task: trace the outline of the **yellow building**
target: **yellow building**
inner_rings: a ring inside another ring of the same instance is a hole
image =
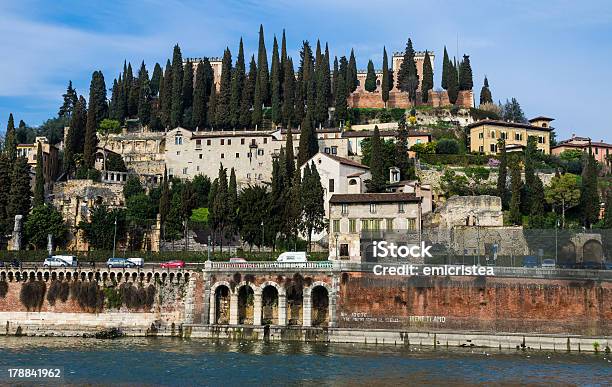
[[[534,136],[537,140],[537,149],[546,154],[550,154],[550,132],[555,129],[549,125],[553,118],[541,117],[537,117],[529,120],[529,124],[492,120],[482,120],[474,123],[467,126],[471,152],[475,152],[489,154],[498,154],[498,142],[501,138],[505,140],[507,150],[519,150],[525,147],[529,136]]]

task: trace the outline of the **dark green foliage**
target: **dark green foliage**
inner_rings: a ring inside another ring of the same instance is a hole
[[[249,71],[248,76],[246,76],[241,98],[239,123],[241,127],[246,128],[250,126],[251,122],[251,110],[253,106],[254,100],[255,86],[257,75],[257,69],[255,61],[254,56],[252,56],[249,66]]]
[[[78,280],[70,282],[70,290],[71,298],[76,301],[79,306],[85,311],[91,313],[97,313],[102,311],[104,306],[104,291],[99,286],[97,282],[89,281],[85,282]]]
[[[138,99],[138,116],[142,125],[148,125],[151,120],[151,95],[152,95],[148,73],[145,66],[143,61],[139,70],[138,79],[139,90]]]
[[[415,59],[415,51],[414,51],[411,39],[409,38],[405,49],[402,63],[398,72],[397,87],[400,91],[408,93],[410,100],[414,103],[416,100],[416,91],[419,85],[419,77],[417,71]]]
[[[392,82],[390,84],[388,59],[387,54],[385,46],[383,50],[382,71],[382,76],[381,87],[382,99],[386,107],[387,103],[389,99],[389,92],[392,87]]]
[[[338,121],[343,121],[347,119],[347,110],[348,108],[347,99],[349,92],[347,84],[346,75],[348,67],[348,62],[344,56],[340,58],[338,76],[336,87],[335,102],[335,119]]]
[[[72,85],[72,81],[69,82],[66,92],[62,95],[63,99],[63,103],[58,112],[58,116],[62,117],[66,116],[70,118],[75,108],[78,98],[76,91]]]
[[[487,103],[493,103],[492,95],[489,86],[488,80],[486,76],[485,75],[484,84],[480,93],[480,103],[481,105]]]
[[[8,284],[5,280],[1,280],[3,281],[0,281],[0,298],[5,298],[7,293],[8,293]]]
[[[293,128],[295,124],[294,104],[295,94],[295,76],[292,59],[288,58],[285,63],[283,72],[284,76],[283,85],[283,106],[282,104],[283,122],[286,128]]]
[[[267,104],[269,101],[270,88],[269,83],[269,71],[268,67],[267,54],[265,44],[264,33],[262,24],[260,27],[259,34],[258,57],[257,63],[258,75],[257,80],[259,84],[258,88],[260,93],[259,97],[262,104]]]
[[[302,120],[301,128],[299,145],[298,154],[298,167],[300,167],[308,160],[318,152],[318,141],[316,135],[316,133],[311,120],[311,114],[310,110],[308,110],[303,121]]]
[[[11,184],[9,193],[7,211],[7,220],[11,225],[16,215],[23,215],[25,219],[30,212],[31,199],[30,180],[29,171],[30,169],[25,158],[19,156],[13,165],[13,167],[10,180]]]
[[[53,236],[53,240],[56,245],[61,246],[65,242],[68,229],[60,213],[50,204],[41,204],[34,207],[31,214],[27,219],[24,225],[24,234],[29,244],[39,248],[43,248],[47,246],[47,239],[49,233]]]
[[[507,208],[508,203],[507,186],[508,160],[504,138],[498,141],[498,147],[499,157],[500,163],[498,169],[497,190],[497,194],[501,199],[503,208]]]
[[[20,294],[20,301],[22,305],[26,307],[27,311],[40,311],[41,308],[44,301],[46,290],[46,285],[44,281],[27,281],[22,284]]]
[[[369,92],[374,92],[376,89],[376,76],[373,63],[370,59],[368,62],[367,69],[367,73],[365,83],[365,90]]]
[[[608,189],[605,200],[605,212],[603,220],[603,228],[610,229],[612,228],[612,190]]]
[[[510,168],[511,176],[511,196],[510,205],[509,220],[512,224],[516,225],[520,225],[522,222],[522,218],[520,209],[521,205],[521,192],[522,186],[520,164],[517,162],[512,163]]]
[[[245,87],[246,77],[246,69],[242,38],[239,45],[238,56],[236,62],[235,68],[233,69],[230,88],[229,115],[229,125],[235,129],[240,123],[240,118],[242,98],[242,92]]]
[[[182,57],[180,48],[177,43],[174,47],[172,65],[172,79],[171,98],[170,121],[171,128],[176,128],[182,124],[183,113],[184,109],[183,102],[183,77],[184,75]]]
[[[445,45],[444,49],[443,62],[442,76],[441,81],[441,87],[446,90],[448,90],[449,84],[449,75],[452,70],[452,63],[449,58],[447,50]]]
[[[348,66],[346,70],[346,74],[345,79],[347,91],[347,95],[355,91],[358,85],[357,69],[356,61],[353,48],[351,52],[348,63]]]
[[[534,136],[529,136],[527,140],[527,145],[525,149],[524,162],[525,186],[524,185],[525,195],[525,199],[522,203],[524,209],[523,213],[530,213],[530,209],[532,208],[535,200],[543,200],[543,197],[539,198],[534,197],[533,193],[536,177],[535,170],[535,166],[537,154],[537,138]]]
[[[408,131],[405,118],[403,114],[398,123],[398,135],[395,144],[395,166],[400,169],[400,175],[403,180],[411,179],[415,177],[415,172],[413,163],[410,160],[408,154]],[[387,165],[385,170],[388,170]]]
[[[12,169],[12,165],[7,154],[3,153],[0,153],[0,233],[8,231],[12,223],[8,216],[7,212],[10,194]]]
[[[84,144],[83,160],[85,168],[90,169],[94,167],[95,153],[98,142],[96,134],[99,123],[107,116],[107,112],[106,89],[103,75],[99,70],[93,73],[90,87],[89,104],[89,108],[87,112],[87,117]]]
[[[48,302],[53,307],[58,299],[65,304],[69,296],[70,286],[68,282],[66,281],[53,280],[50,285],[48,290],[46,298]]]
[[[161,220],[161,224],[164,225],[167,219],[169,213],[170,207],[170,191],[167,170],[165,170],[162,185],[161,195],[159,201],[159,212]]]
[[[310,250],[311,244],[312,233],[321,231],[325,228],[324,193],[318,172],[313,162],[309,167],[308,164],[304,170],[304,175],[301,192],[301,200],[303,215],[301,228],[303,232],[307,234],[308,245]]]
[[[472,90],[473,86],[473,78],[471,66],[470,61],[468,55],[463,55],[463,59],[460,64],[458,70],[459,74],[458,76],[459,90]]]
[[[281,72],[278,43],[276,37],[274,37],[273,44],[273,48],[271,68],[271,106],[272,122],[277,124],[281,123],[282,116],[281,93],[281,82],[283,81],[281,78]]]
[[[267,225],[264,230],[269,236],[265,238],[270,241],[273,249],[276,247],[276,237],[284,231],[284,220],[283,215],[286,204],[287,197],[286,192],[288,186],[284,170],[284,160],[279,157],[273,160],[271,184],[271,192],[269,198],[269,216],[266,222]],[[282,151],[280,156],[285,156]]]
[[[123,172],[127,172],[127,168],[121,155],[115,153],[111,153],[107,155],[106,164],[106,170],[112,171]]]
[[[285,146],[284,174],[287,184],[291,184],[293,177],[295,173],[295,159],[294,152],[293,137],[292,133],[291,128],[288,128]]]
[[[216,87],[213,86],[211,89],[211,94],[210,94],[208,110],[207,115],[207,122],[209,127],[213,128],[216,124],[217,98],[218,94],[216,90]]]
[[[130,175],[123,189],[124,198],[127,200],[136,195],[144,193],[145,191],[140,181],[139,177],[135,175]]]
[[[291,182],[289,190],[287,192],[287,198],[283,216],[284,222],[284,234],[288,240],[296,240],[299,229],[299,227],[302,217],[301,185],[301,179],[300,172],[296,171]]]
[[[584,227],[590,228],[592,224],[596,223],[598,219],[600,206],[598,187],[597,162],[592,154],[584,155],[583,161],[582,182],[580,193],[580,205],[582,222]]]
[[[117,223],[117,241],[123,240],[126,228],[125,215],[125,210],[117,209],[110,210],[104,205],[94,207],[91,211],[90,222],[82,222],[77,226],[84,231],[84,238],[93,248],[99,249],[112,250],[115,226],[114,225],[116,219]]]
[[[194,71],[192,62],[189,60],[187,60],[183,68],[182,96],[183,102],[183,110],[185,111],[188,109],[192,108],[193,104],[194,82]],[[190,127],[192,123],[190,122],[182,123]]]
[[[252,186],[250,185],[243,189],[239,198],[239,212],[241,215],[240,234],[243,240],[250,245],[263,246],[261,223],[266,222],[269,218],[269,193],[266,187],[260,185]]]
[[[527,123],[527,120],[525,116],[519,103],[516,98],[512,98],[509,102],[507,99],[502,108],[502,114],[503,120],[512,122],[521,123]]]
[[[127,117],[133,118],[137,116],[138,112],[138,102],[140,86],[139,85],[138,78],[134,78],[132,70],[131,63],[128,63],[128,76],[125,80],[124,86],[128,97],[127,102]]]
[[[160,115],[161,121],[163,126],[167,128],[171,126],[171,119],[173,88],[173,83],[172,66],[169,59],[166,64],[165,71],[163,79],[163,83],[160,84],[160,102],[161,110]]]
[[[388,171],[392,167],[396,166],[396,159],[399,152],[396,146],[399,146],[398,141],[394,142],[394,141],[390,139],[388,140],[381,140],[380,142],[382,150],[380,157],[382,156],[383,170]],[[361,143],[362,156],[361,161],[362,165],[370,166],[372,162],[372,137],[368,138],[365,138]]]
[[[433,69],[428,51],[426,51],[425,54],[423,66],[423,79],[421,83],[421,98],[423,103],[428,103],[428,97],[429,91],[433,89],[434,85],[433,73]]]
[[[76,164],[75,155],[79,154],[83,154],[85,133],[86,129],[87,115],[86,103],[85,98],[81,96],[78,101],[72,115],[71,120],[66,139],[64,153],[64,171],[67,173],[73,173],[76,169]]]
[[[449,62],[449,67],[450,69],[448,73],[448,94],[450,104],[455,104],[457,100],[458,96],[459,88],[457,68],[453,63]]]
[[[197,208],[209,208],[208,196],[210,192],[211,188],[211,179],[207,176],[202,175],[198,175],[193,178],[192,185],[195,197],[194,198],[194,206]]]
[[[159,63],[156,63],[151,77],[150,84],[150,93],[152,97],[156,97],[158,94],[160,90],[161,83],[163,79],[163,72],[162,68]]]
[[[17,146],[16,138],[16,134],[14,120],[13,115],[14,114],[10,113],[8,121],[7,128],[5,135],[4,147],[3,150],[8,156],[11,161],[14,161],[16,158],[16,144]]]
[[[37,154],[36,158],[37,162],[35,170],[35,182],[33,202],[34,206],[44,204],[45,200],[45,178],[43,170],[43,157],[42,146],[40,142],[37,145]]]
[[[328,118],[328,107],[330,103],[331,95],[329,60],[329,53],[326,45],[326,52],[323,56],[320,52],[319,42],[317,42],[317,60],[315,73],[316,91],[315,113],[314,115],[316,124],[326,125]]]
[[[215,116],[216,124],[219,128],[229,128],[231,125],[230,104],[231,96],[232,72],[232,62],[230,48],[226,48],[222,61],[222,65],[219,94],[217,95]]]
[[[371,157],[370,165],[371,179],[365,182],[369,193],[370,192],[384,192],[386,188],[386,173],[384,169],[384,165],[383,148],[381,142],[378,126],[375,126],[373,135],[371,138]]]
[[[445,138],[440,140],[436,143],[436,153],[439,154],[458,154],[460,149],[459,144],[457,141],[458,140]]]

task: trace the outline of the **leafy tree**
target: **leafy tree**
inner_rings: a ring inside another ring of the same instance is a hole
[[[583,163],[582,182],[580,193],[580,203],[582,222],[585,227],[590,228],[592,224],[596,223],[599,215],[600,205],[598,189],[597,163],[591,153],[585,156]]]
[[[465,169],[465,175],[468,180],[468,184],[470,195],[476,195],[486,190],[487,182],[490,176],[490,172],[487,168],[480,166],[473,166]]]
[[[605,212],[603,220],[603,228],[608,229],[612,228],[612,190],[608,190],[606,197],[605,204]]]
[[[156,216],[156,209],[150,197],[143,192],[136,193],[126,198],[126,216],[127,220],[134,224],[141,225],[146,225],[148,221],[154,220]]]
[[[9,160],[13,161],[17,158],[16,147],[17,143],[16,142],[16,137],[14,120],[12,112],[10,113],[8,121],[7,128],[5,135],[4,148],[3,147],[4,153],[8,155]]]
[[[145,190],[142,185],[138,176],[130,175],[123,188],[123,194],[126,201],[132,197],[137,195],[144,194]]]
[[[398,72],[397,87],[400,91],[407,92],[411,101],[414,103],[416,100],[416,92],[419,85],[419,78],[416,67],[415,56],[415,51],[414,51],[411,39],[408,40],[404,53],[403,60]]]
[[[397,159],[397,151],[396,147],[397,143],[390,139],[388,140],[382,140],[381,138],[380,142],[381,148],[381,154],[378,156],[382,158],[383,169],[386,173],[391,167],[397,166],[396,157]],[[372,147],[372,137],[366,138],[361,141],[361,147],[362,155],[361,162],[362,164],[370,167],[372,163],[373,158]]]
[[[451,197],[457,195],[463,196],[468,195],[469,191],[469,185],[468,178],[464,175],[459,175],[451,169],[447,169],[444,173],[440,179],[440,187],[442,192],[444,192],[446,197]]]
[[[220,164],[215,193],[213,197],[212,208],[209,208],[209,217],[213,230],[221,236],[221,241],[223,235],[226,233],[227,229],[226,229],[229,224],[228,219],[229,210],[228,201],[228,191],[227,170]]]
[[[551,180],[550,185],[545,188],[545,198],[547,203],[553,206],[553,209],[560,209],[562,216],[562,228],[565,228],[565,211],[578,205],[580,201],[580,188],[578,182],[579,178],[577,175],[566,173],[566,174],[554,176]]]
[[[266,104],[269,100],[269,73],[265,43],[263,27],[264,26],[260,25],[259,35],[258,56],[258,60],[257,64],[260,99],[262,104]]]
[[[29,244],[33,245],[37,248],[43,248],[47,245],[48,239],[48,234],[51,234],[56,245],[61,245],[65,242],[68,229],[60,213],[50,204],[41,204],[34,207],[30,215],[24,225],[24,234]]]
[[[367,73],[365,83],[365,90],[369,92],[373,92],[376,91],[376,76],[373,63],[370,59],[368,62],[367,69]]]
[[[242,97],[242,92],[245,87],[246,77],[246,68],[242,38],[239,45],[238,55],[235,67],[232,73],[230,89],[229,112],[229,120],[228,124],[235,128],[240,124],[241,103]]]
[[[72,81],[69,82],[66,92],[62,95],[63,99],[63,103],[58,112],[58,116],[62,117],[66,116],[67,117],[71,117],[74,109],[75,109],[78,98],[76,91],[72,85]]]
[[[511,174],[511,194],[510,207],[509,220],[512,224],[516,225],[520,225],[522,222],[522,218],[520,208],[522,182],[521,179],[521,172],[518,163],[513,163],[510,168]]]
[[[33,205],[37,206],[41,205],[45,203],[45,178],[43,170],[43,155],[42,146],[40,142],[38,142],[37,147],[36,165],[35,172],[35,185],[34,190]]]
[[[519,103],[516,98],[512,98],[510,102],[507,100],[502,109],[502,116],[505,121],[520,123],[526,123],[527,121]]]
[[[480,93],[480,105],[486,104],[487,103],[491,104],[493,103],[492,96],[489,86],[488,80],[486,76],[485,75],[484,84]]]
[[[171,72],[172,80],[171,99],[170,122],[173,128],[181,126],[182,122],[184,108],[183,103],[183,78],[184,74],[182,56],[180,48],[178,44],[175,44],[173,51],[172,68]]]
[[[122,172],[127,172],[127,168],[123,159],[121,155],[116,153],[111,153],[107,155],[106,162],[106,166],[107,170],[111,171]]]
[[[371,138],[371,158],[370,165],[371,179],[365,182],[369,192],[384,192],[386,188],[386,181],[387,183],[386,174],[384,169],[383,156],[383,151],[378,126],[375,126],[373,135]]]
[[[305,170],[304,179],[301,192],[301,200],[303,211],[303,218],[302,231],[307,234],[309,250],[311,247],[312,232],[319,232],[323,230],[325,226],[324,217],[325,217],[324,204],[324,191],[320,181],[320,177],[313,161],[310,166],[306,166]]]
[[[436,148],[436,143],[434,142],[430,142],[426,143],[421,143],[415,144],[410,147],[410,150],[413,151],[418,155],[427,154],[435,154]]]
[[[239,197],[239,213],[241,214],[240,235],[243,240],[250,245],[263,246],[265,241],[262,238],[262,233],[261,224],[269,218],[268,208],[269,210],[269,193],[266,186],[258,185],[249,185],[243,189]]]
[[[433,89],[434,83],[433,74],[433,70],[430,57],[428,51],[426,50],[424,59],[423,68],[423,79],[421,83],[421,96],[423,104],[428,102],[428,95],[429,91]]]
[[[497,190],[497,195],[501,198],[503,207],[506,208],[508,203],[507,202],[507,184],[508,162],[505,141],[503,138],[498,141],[499,158],[500,162],[498,169]]]
[[[472,90],[473,86],[473,78],[471,66],[470,61],[468,55],[463,55],[463,59],[459,66],[459,80],[458,78],[459,86],[459,90]]]
[[[454,139],[447,138],[443,138],[436,142],[436,153],[439,154],[458,154],[459,152],[459,143]]]
[[[357,70],[356,60],[353,49],[351,49],[351,53],[346,71],[346,75],[345,79],[347,90],[347,95],[355,91],[358,85]]]
[[[159,63],[156,63],[151,77],[150,84],[150,93],[152,97],[153,97],[157,96],[160,90],[160,86],[163,79],[163,71]]]
[[[107,250],[111,250],[113,246],[115,231],[115,221],[116,223],[116,229],[117,241],[123,240],[126,233],[126,214],[124,209],[109,209],[107,206],[101,205],[93,208],[91,211],[90,221],[79,223],[78,227],[83,230],[84,238],[94,249]]]
[[[388,59],[386,49],[384,46],[383,51],[382,70],[381,93],[382,99],[384,103],[385,108],[387,107],[387,103],[389,99],[389,92],[392,87],[392,83],[390,82],[389,75]]]
[[[102,136],[103,143],[102,141],[102,147],[104,150],[104,164],[103,169],[108,171],[107,164],[107,157],[106,147],[108,143],[108,140],[111,134],[117,134],[121,133],[121,126],[119,121],[110,119],[105,119],[100,122],[97,132]]]
[[[209,177],[204,175],[196,175],[192,181],[192,185],[195,197],[194,198],[194,207],[209,207],[208,197],[211,189],[211,181]]]

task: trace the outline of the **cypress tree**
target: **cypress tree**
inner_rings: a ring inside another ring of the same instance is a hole
[[[283,122],[286,128],[290,128],[295,124],[294,112],[295,83],[295,76],[294,72],[292,59],[288,58],[285,62],[285,68],[283,72],[284,76],[283,87],[283,96],[284,96],[282,108],[283,116]]]
[[[258,70],[258,78],[260,98],[263,104],[267,104],[269,100],[269,72],[267,58],[267,54],[265,44],[264,36],[263,25],[260,25],[259,35],[258,58],[257,66]]]
[[[580,205],[582,221],[584,227],[589,228],[598,220],[600,205],[598,189],[597,163],[590,151],[583,158],[582,183],[580,193]]]
[[[275,125],[281,123],[282,118],[281,91],[281,73],[278,43],[276,38],[274,35],[271,69],[271,111],[272,121]]]
[[[63,103],[59,110],[58,115],[60,117],[71,117],[73,111],[77,102],[78,102],[78,97],[76,91],[72,85],[72,81],[70,80],[65,94],[62,95],[63,99]]]
[[[300,167],[313,156],[318,152],[318,142],[315,130],[312,124],[311,116],[312,114],[308,109],[307,111],[301,125],[300,138],[299,142],[298,155],[298,168]]]
[[[510,205],[509,220],[512,224],[517,225],[522,224],[522,220],[520,208],[521,204],[521,190],[522,184],[520,167],[518,162],[516,162],[511,164],[511,196]]]
[[[283,29],[282,39],[281,42],[280,65],[280,77],[279,77],[282,83],[284,83],[285,76],[284,72],[287,65],[288,58],[286,40],[285,34],[285,30]],[[281,89],[281,98],[284,102],[284,91],[282,86]]]
[[[29,213],[31,202],[30,176],[29,173],[30,169],[27,163],[27,159],[23,157],[18,157],[14,163],[11,176],[11,183],[8,200],[7,213],[7,219],[11,224],[16,215],[23,215],[25,219]]]
[[[172,65],[172,88],[171,99],[170,122],[172,129],[181,126],[182,122],[184,105],[183,107],[183,64],[181,52],[179,45],[174,45]]]
[[[151,77],[150,84],[150,93],[152,97],[156,97],[158,95],[163,77],[163,71],[159,63],[156,63]]]
[[[84,143],[87,119],[87,113],[86,102],[83,96],[80,96],[73,113],[66,138],[64,153],[64,172],[69,174],[75,171],[76,167],[74,157],[77,154],[82,154],[84,149]]]
[[[287,130],[287,134],[285,146],[285,157],[284,164],[285,176],[288,182],[293,181],[293,177],[295,173],[295,161],[293,140],[291,128],[289,127]]]
[[[310,167],[306,166],[305,170],[310,170],[308,174],[305,174],[301,192],[302,199],[303,217],[302,231],[307,234],[309,250],[311,250],[311,240],[313,232],[321,232],[324,228],[324,219],[325,215],[324,204],[324,191],[320,180],[320,176],[313,162]]]
[[[449,75],[451,71],[451,69],[452,63],[450,62],[446,47],[447,46],[444,47],[443,66],[441,83],[441,87],[446,90],[448,90],[449,86]]]
[[[348,64],[346,59],[343,55],[340,60],[340,64],[336,89],[335,110],[335,114],[336,120],[347,120],[347,108],[348,110],[347,100],[348,92],[346,82],[346,71]]]
[[[249,127],[251,124],[251,109],[253,106],[253,102],[255,89],[255,85],[257,76],[257,70],[255,60],[253,55],[249,65],[249,72],[247,77],[246,77],[244,86],[242,92],[240,111],[240,125],[245,128]]]
[[[40,142],[38,142],[37,147],[37,152],[35,174],[34,201],[34,206],[42,205],[45,201],[45,178],[43,170],[43,155],[42,146]]]
[[[404,53],[403,60],[398,72],[397,87],[400,91],[407,92],[411,101],[414,103],[416,100],[416,92],[419,85],[419,77],[417,71],[415,60],[415,51],[414,51],[411,39],[408,40]]]
[[[301,173],[298,172],[294,174],[293,180],[291,182],[291,186],[287,193],[288,198],[285,202],[285,208],[283,213],[285,234],[289,240],[292,239],[296,240],[302,217],[301,187]]]
[[[367,73],[365,83],[365,90],[369,92],[373,92],[376,91],[376,76],[373,63],[371,59],[368,62],[367,69]]]
[[[239,224],[238,223],[238,196],[237,187],[236,176],[234,168],[231,168],[230,176],[228,186],[227,202],[228,208],[228,232],[229,236],[231,236],[238,231]]]
[[[371,138],[371,160],[370,165],[371,179],[365,182],[369,192],[384,192],[386,188],[386,182],[383,150],[380,137],[378,126],[375,126],[373,135]]]
[[[334,98],[332,95],[331,77],[330,62],[330,57],[328,45],[326,42],[324,57],[323,60],[324,60],[323,75],[325,86],[326,102],[327,100],[326,107],[325,117],[327,120],[328,114],[329,106],[333,106],[334,102]]]
[[[295,83],[294,111],[294,123],[300,123],[303,121],[305,114],[304,93],[303,84],[298,77],[298,79]]]
[[[205,74],[205,65],[200,61],[197,67],[196,74],[196,85],[194,90],[193,103],[193,127],[202,130],[206,127],[207,120],[207,116],[208,88],[211,86],[207,84],[207,80]]]
[[[497,194],[501,199],[503,208],[507,208],[507,187],[506,189],[507,179],[508,161],[507,156],[505,140],[501,138],[498,142],[498,150],[500,155],[499,157],[500,163],[498,169],[497,189],[496,187]]]
[[[134,79],[131,63],[128,63],[128,75],[126,83],[126,87],[128,99],[127,110],[127,117],[133,117],[137,116],[138,112],[139,92],[139,86],[138,81]]]
[[[194,78],[194,71],[192,62],[188,59],[185,64],[183,68],[182,96],[183,100],[183,111],[187,111],[189,108],[193,109]],[[189,126],[190,123],[184,123]]]
[[[109,104],[109,117],[115,120],[120,121],[124,120],[120,116],[120,107],[119,109],[120,101],[120,85],[116,78],[113,81],[113,85],[111,93],[111,98]],[[121,82],[121,74],[119,78]]]
[[[349,94],[355,91],[358,85],[357,71],[357,67],[353,49],[352,48],[348,64],[347,71],[347,75],[345,79],[347,90]]]
[[[388,58],[386,50],[386,46],[383,49],[382,71],[381,92],[381,96],[384,103],[386,109],[389,98],[389,92],[392,87],[389,76]]]
[[[457,68],[453,63],[449,62],[449,67],[450,69],[448,75],[448,95],[450,104],[455,104],[457,100],[458,96],[459,87],[458,80]]]
[[[7,210],[11,185],[12,165],[13,164],[6,153],[0,153],[0,233],[3,233],[9,230],[10,220],[8,219]]]
[[[217,96],[216,117],[216,124],[221,128],[227,129],[231,124],[230,107],[232,75],[232,62],[230,48],[226,48],[222,61],[222,66],[220,84],[220,90]]]
[[[209,104],[208,108],[207,119],[208,125],[212,128],[214,128],[217,124],[216,120],[217,98],[218,92],[217,94],[216,88],[213,84],[211,88],[211,93],[209,99]]]
[[[104,79],[102,73],[98,71],[95,71],[92,76],[92,80],[90,85],[89,106],[87,113],[86,128],[85,133],[83,157],[84,165],[86,169],[90,169],[94,167],[95,159],[95,153],[98,142],[97,135],[96,135],[99,122],[107,116],[105,115],[107,106],[106,101],[106,90],[104,84]]]
[[[234,128],[240,124],[241,103],[243,90],[245,87],[246,69],[242,37],[240,41],[237,60],[236,61],[236,65],[232,73],[232,76],[230,89],[230,97],[229,114],[230,112],[229,124]]]
[[[138,106],[138,116],[142,125],[148,125],[151,120],[151,92],[149,79],[148,72],[143,61],[140,68],[138,77],[139,79],[138,83],[140,87],[139,93]]]
[[[459,90],[473,90],[473,77],[472,70],[470,62],[468,55],[463,55],[463,59],[460,64],[459,73]]]
[[[161,225],[164,225],[167,219],[168,214],[170,209],[170,191],[167,171],[164,167],[164,176],[162,184],[162,188],[160,197],[159,202],[159,210]],[[161,230],[164,230],[163,226]]]
[[[165,72],[163,80],[163,91],[160,87],[161,107],[161,119],[162,123],[165,128],[169,128],[171,125],[172,97],[173,83],[172,67],[169,59],[166,64]]]
[[[334,59],[333,71],[332,74],[332,78],[333,82],[331,87],[332,101],[332,106],[336,105],[335,104],[337,93],[337,87],[339,76],[338,60],[336,56]]]
[[[492,96],[489,86],[488,80],[486,76],[485,75],[484,84],[480,93],[480,103],[481,105],[487,103],[493,103]]]
[[[430,90],[432,90],[434,85],[433,70],[430,57],[428,51],[426,50],[424,59],[423,68],[423,78],[421,86],[421,95],[423,104],[428,102],[428,94]]]
[[[258,125],[261,125],[263,118],[262,106],[263,102],[261,93],[262,93],[260,85],[260,80],[261,78],[259,73],[256,79],[255,86],[254,98],[253,107],[253,111],[251,119],[251,122],[254,127],[258,127]]]
[[[15,126],[14,121],[13,114],[10,112],[9,116],[6,133],[5,134],[4,149],[4,153],[8,155],[9,160],[13,161],[17,158],[16,146],[17,146]]]
[[[329,97],[328,93],[329,69],[329,65],[326,64],[325,55],[320,53],[320,45],[317,41],[317,54],[319,63],[316,66],[316,82],[315,121],[316,124],[326,124],[328,117],[328,111]]]
[[[405,115],[402,115],[398,123],[398,133],[397,140],[395,144],[395,166],[399,168],[401,179],[405,180],[414,178],[415,173],[408,155],[408,137],[409,133],[407,128]]]
[[[524,213],[529,213],[531,208],[533,207],[533,201],[538,199],[533,196],[533,192],[536,178],[535,169],[535,159],[537,151],[537,140],[535,136],[528,136],[527,143],[525,150],[524,164],[525,182],[524,191],[525,189],[525,199],[523,205]]]

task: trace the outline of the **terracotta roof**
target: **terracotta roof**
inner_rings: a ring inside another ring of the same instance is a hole
[[[374,132],[373,130],[357,130],[353,131],[346,131],[342,133],[342,137],[354,138],[357,137],[369,137],[373,136]],[[395,130],[379,130],[380,137],[397,137],[399,131]],[[408,137],[421,136],[428,136],[432,135],[429,132],[416,130],[408,130]]]
[[[544,116],[538,116],[533,118],[532,118],[528,120],[529,122],[540,121],[549,121],[549,122],[554,120],[554,118],[552,118]]]
[[[369,167],[352,160],[338,156],[326,153],[321,153],[323,154],[338,162],[342,164],[360,168],[367,169],[369,170]]]
[[[569,142],[561,142],[556,145],[551,147],[551,149],[563,148],[564,147],[570,148],[585,149],[589,147],[589,144],[577,144]],[[612,144],[610,144],[602,142],[595,142],[591,141],[590,146],[593,147],[608,148],[612,148]]]
[[[407,202],[420,202],[421,198],[412,193],[360,193],[358,194],[334,194],[330,199],[329,203],[384,203]]]
[[[547,128],[526,124],[520,123],[510,122],[495,120],[486,119],[470,124],[465,127],[469,129],[485,125],[498,126],[514,128],[520,128],[532,130],[545,131],[551,131],[555,129],[549,127],[545,127]]]
[[[202,131],[198,132],[192,132],[192,139],[212,138],[239,137],[272,137],[272,133],[265,131]]]
[[[329,128],[316,128],[315,132],[318,133],[333,133],[342,132],[342,128],[331,127]],[[300,133],[300,129],[292,128],[294,129],[291,129],[292,134],[298,134]],[[280,129],[282,134],[286,134],[289,130],[286,128],[282,128]]]

